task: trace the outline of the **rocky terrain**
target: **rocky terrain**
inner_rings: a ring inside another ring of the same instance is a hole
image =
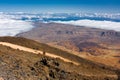
[[[25,32],[17,35],[15,36],[23,37],[37,41],[42,43],[46,43],[52,46],[68,51],[81,57],[83,57],[87,59],[101,63],[115,67],[120,68],[120,58],[115,56],[120,56],[120,32],[118,32],[111,30],[106,30],[94,28],[90,28],[82,26],[77,26],[65,24],[53,23],[41,23],[37,22],[33,24],[37,27],[33,28],[31,31]]]
[[[59,58],[55,58],[49,57],[45,55],[41,54],[37,54],[22,50],[18,49],[20,48],[14,49],[12,47],[8,47],[4,45],[0,45],[0,79],[3,80],[119,80],[120,76],[119,77],[120,71],[119,69],[108,66],[106,66],[102,64],[97,63],[84,59],[72,54],[53,47],[48,46],[48,45],[36,42],[32,40],[27,39],[18,37],[0,37],[0,42],[7,42],[11,44],[14,44],[26,47],[37,50],[39,50],[47,52],[51,52],[51,54],[55,54],[79,63],[79,65],[76,65],[72,63],[63,61]]]

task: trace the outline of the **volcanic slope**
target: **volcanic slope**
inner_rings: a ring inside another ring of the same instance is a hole
[[[39,80],[37,79],[46,80],[68,80],[72,79],[85,80],[83,79],[92,80],[107,80],[105,79],[112,80],[119,80],[119,70],[118,70],[114,68],[110,67],[97,63],[92,62],[76,56],[65,51],[63,51],[59,49],[48,46],[49,45],[39,43],[28,39],[17,37],[0,37],[0,41],[1,43],[5,42],[9,44],[15,45],[23,47],[37,50],[42,51],[48,52],[55,55],[58,55],[65,58],[75,62],[79,63],[79,65],[74,64],[71,62],[67,62],[59,58],[53,58],[43,54],[35,54],[35,53],[19,49],[21,48],[19,47],[16,48],[18,49],[14,49],[12,46],[1,44],[0,47],[0,75],[1,79],[6,80]]]
[[[119,68],[120,68],[120,32],[118,32],[111,30],[106,30],[94,28],[92,28],[81,26],[77,26],[65,24],[53,23],[43,23],[35,22],[34,24],[36,27],[31,30],[27,32],[21,33],[15,36],[24,37],[30,39],[35,40],[39,42],[46,43],[52,46],[68,51],[75,54],[76,55],[93,61],[97,62],[114,67]]]

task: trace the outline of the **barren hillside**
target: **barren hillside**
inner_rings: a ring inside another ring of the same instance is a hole
[[[3,45],[0,45],[0,75],[1,79],[6,80],[29,80],[51,80],[68,80],[72,79],[85,80],[83,79],[92,80],[107,80],[105,79],[114,80],[119,80],[119,70],[118,70],[114,68],[97,63],[92,62],[76,56],[65,51],[51,47],[47,45],[36,42],[28,39],[17,37],[1,37],[0,40],[1,44]],[[79,65],[76,65],[70,62],[66,62],[63,60],[59,58],[54,58],[46,56],[48,55],[38,54],[33,53],[35,52],[30,52],[24,49],[22,49],[23,47],[27,49],[31,48],[32,49],[39,50],[43,48],[49,49],[49,50],[45,52],[49,52],[50,49],[53,52],[50,54],[55,54],[74,61],[79,63]],[[13,46],[16,46],[14,44],[18,45],[16,50]],[[7,44],[2,44],[3,42],[7,42]],[[12,46],[9,46],[8,43],[11,44]],[[61,52],[62,54],[60,55],[59,53]],[[53,50],[55,49],[55,51]],[[57,53],[58,51],[58,55]]]
[[[47,44],[46,43],[52,46],[68,51],[72,53],[90,60],[94,61],[108,65],[115,67],[120,68],[120,58],[117,56],[120,56],[120,32],[118,32],[111,30],[105,30],[101,29],[91,28],[80,26],[69,25],[65,24],[51,23],[41,23],[37,22],[33,24],[37,27],[34,28],[30,31],[16,35],[18,36],[27,38],[38,41],[39,42],[43,43]]]

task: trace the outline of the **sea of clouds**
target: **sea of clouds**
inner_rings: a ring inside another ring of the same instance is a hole
[[[29,22],[24,21],[20,20],[15,20],[7,18],[0,18],[0,36],[14,36],[19,33],[27,31],[33,28],[32,24]]]
[[[83,26],[93,28],[98,28],[107,30],[111,30],[120,31],[120,22],[107,21],[103,21],[91,20],[86,19],[84,20],[70,21],[54,21],[57,23],[69,24],[74,25]]]
[[[14,36],[20,33],[28,31],[32,29],[33,28],[35,27],[32,25],[32,22],[33,21],[33,22],[36,20],[34,20],[31,21],[31,22],[26,20],[22,20],[23,17],[33,18],[37,18],[41,19],[45,16],[41,15],[38,17],[38,15],[35,15],[35,14],[31,16],[32,15],[26,14],[27,15],[21,14],[22,15],[15,14],[9,15],[11,14],[0,13],[0,36]],[[120,22],[110,21],[101,21],[95,20],[83,19],[81,20],[74,20],[60,21],[56,20],[58,21],[51,21],[50,19],[50,22],[53,22],[67,24],[76,25],[88,27],[94,28],[98,28],[102,29],[111,30],[120,31]],[[48,18],[49,21],[49,17],[51,15],[48,15],[47,19]],[[43,22],[45,22],[44,19]],[[71,16],[73,16],[72,14]],[[52,17],[54,17],[53,15]]]

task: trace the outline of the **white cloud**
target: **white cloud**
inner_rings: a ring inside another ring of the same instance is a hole
[[[111,30],[120,31],[120,22],[104,21],[99,21],[93,20],[89,20],[85,19],[87,20],[83,20],[71,21],[54,21],[57,23],[69,24],[76,25],[89,27],[94,28],[98,28],[102,29]]]
[[[33,29],[33,27],[30,22],[27,22],[19,20],[7,19],[9,18],[6,19],[0,18],[0,36],[15,36],[16,34],[30,30],[32,27]]]

